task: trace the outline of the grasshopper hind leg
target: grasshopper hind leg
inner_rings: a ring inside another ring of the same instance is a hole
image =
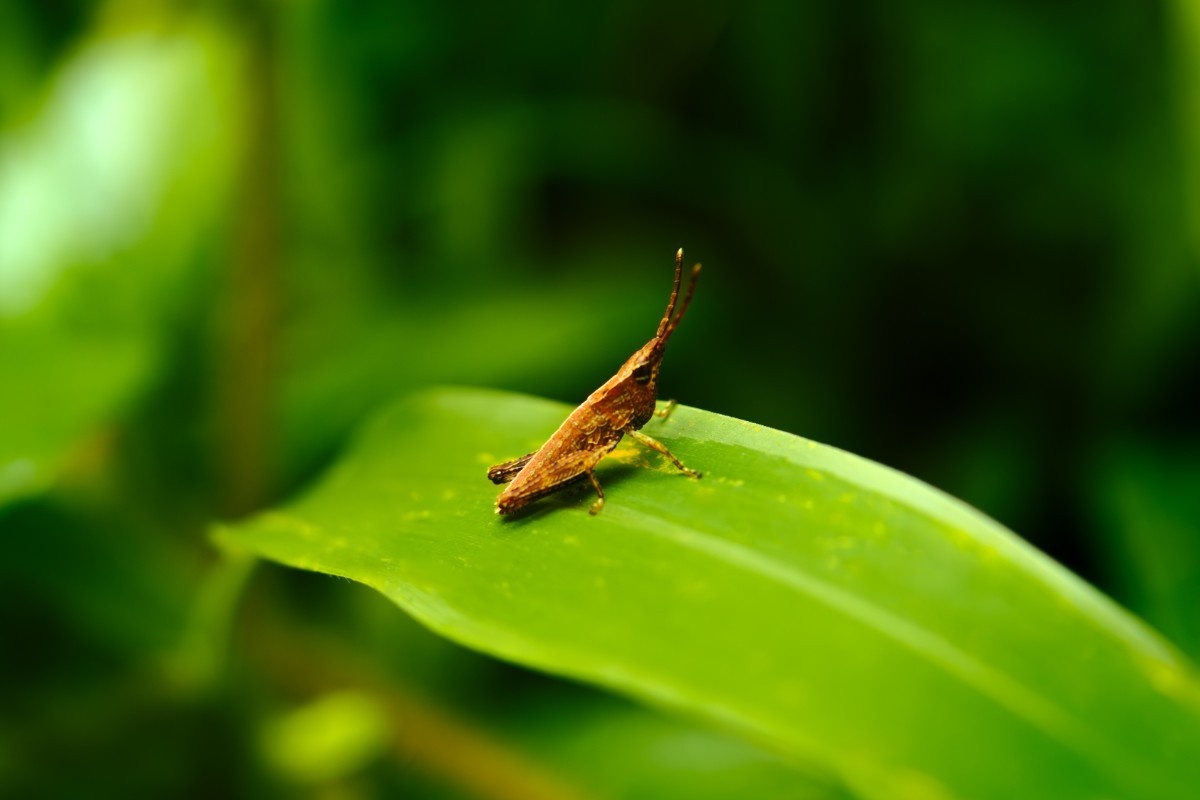
[[[512,481],[528,463],[536,453],[536,451],[518,458],[490,467],[486,475],[493,483],[498,485]]]
[[[637,442],[665,456],[672,464],[689,477],[697,479],[701,477],[701,473],[687,467],[675,456],[670,451],[665,445],[649,436],[637,430],[629,430],[628,433]]]

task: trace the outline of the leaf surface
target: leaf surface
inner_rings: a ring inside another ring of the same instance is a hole
[[[483,477],[488,466],[534,449],[557,427],[570,408],[522,395],[444,388],[412,395],[381,413],[339,464],[309,493],[288,506],[219,530],[218,539],[289,565],[344,576],[374,587],[434,630],[471,647],[714,721],[837,774],[861,795],[881,798],[1186,797],[1200,781],[1200,692],[1193,667],[1140,622],[990,519],[919,481],[833,448],[731,418],[683,407],[644,428],[705,477],[692,481],[632,443],[623,444],[597,471],[609,499],[601,515],[588,516],[588,492],[568,490],[509,520],[492,513],[497,490]]]

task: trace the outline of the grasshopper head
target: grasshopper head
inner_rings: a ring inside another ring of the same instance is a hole
[[[618,372],[617,381],[624,393],[645,416],[642,423],[652,414],[657,393],[657,380],[667,341],[683,317],[691,301],[701,267],[699,263],[693,267],[687,292],[676,316],[677,301],[681,285],[683,251],[681,247],[676,253],[674,284],[666,309],[655,336],[628,359]]]

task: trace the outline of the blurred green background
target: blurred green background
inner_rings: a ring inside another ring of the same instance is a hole
[[[0,795],[19,797],[842,797],[827,780],[718,733],[465,652],[425,633],[368,590],[325,578],[220,561],[206,526],[274,504],[321,472],[368,413],[404,389],[435,383],[493,386],[578,402],[652,334],[669,289],[674,249],[706,264],[695,303],[666,360],[660,388],[666,397],[831,443],[922,478],[986,511],[1141,615],[1194,657],[1200,652],[1200,14],[1190,3],[726,3],[466,4],[263,0],[257,2],[54,2],[0,4],[0,722]]]

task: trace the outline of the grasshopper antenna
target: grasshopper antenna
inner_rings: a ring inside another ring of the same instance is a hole
[[[701,264],[697,263],[692,269],[688,289],[678,313],[669,323],[664,318],[665,332],[660,324],[659,336],[665,341],[678,326],[689,306],[692,299],[701,269]],[[682,248],[677,252],[676,271],[676,283],[671,299],[670,310],[674,310],[674,302],[677,296],[681,275]]]
[[[663,317],[657,330],[655,338],[662,339],[668,328],[670,321],[675,309],[679,290],[681,285],[683,251],[682,247],[677,250],[675,261],[675,271],[673,288]]]

